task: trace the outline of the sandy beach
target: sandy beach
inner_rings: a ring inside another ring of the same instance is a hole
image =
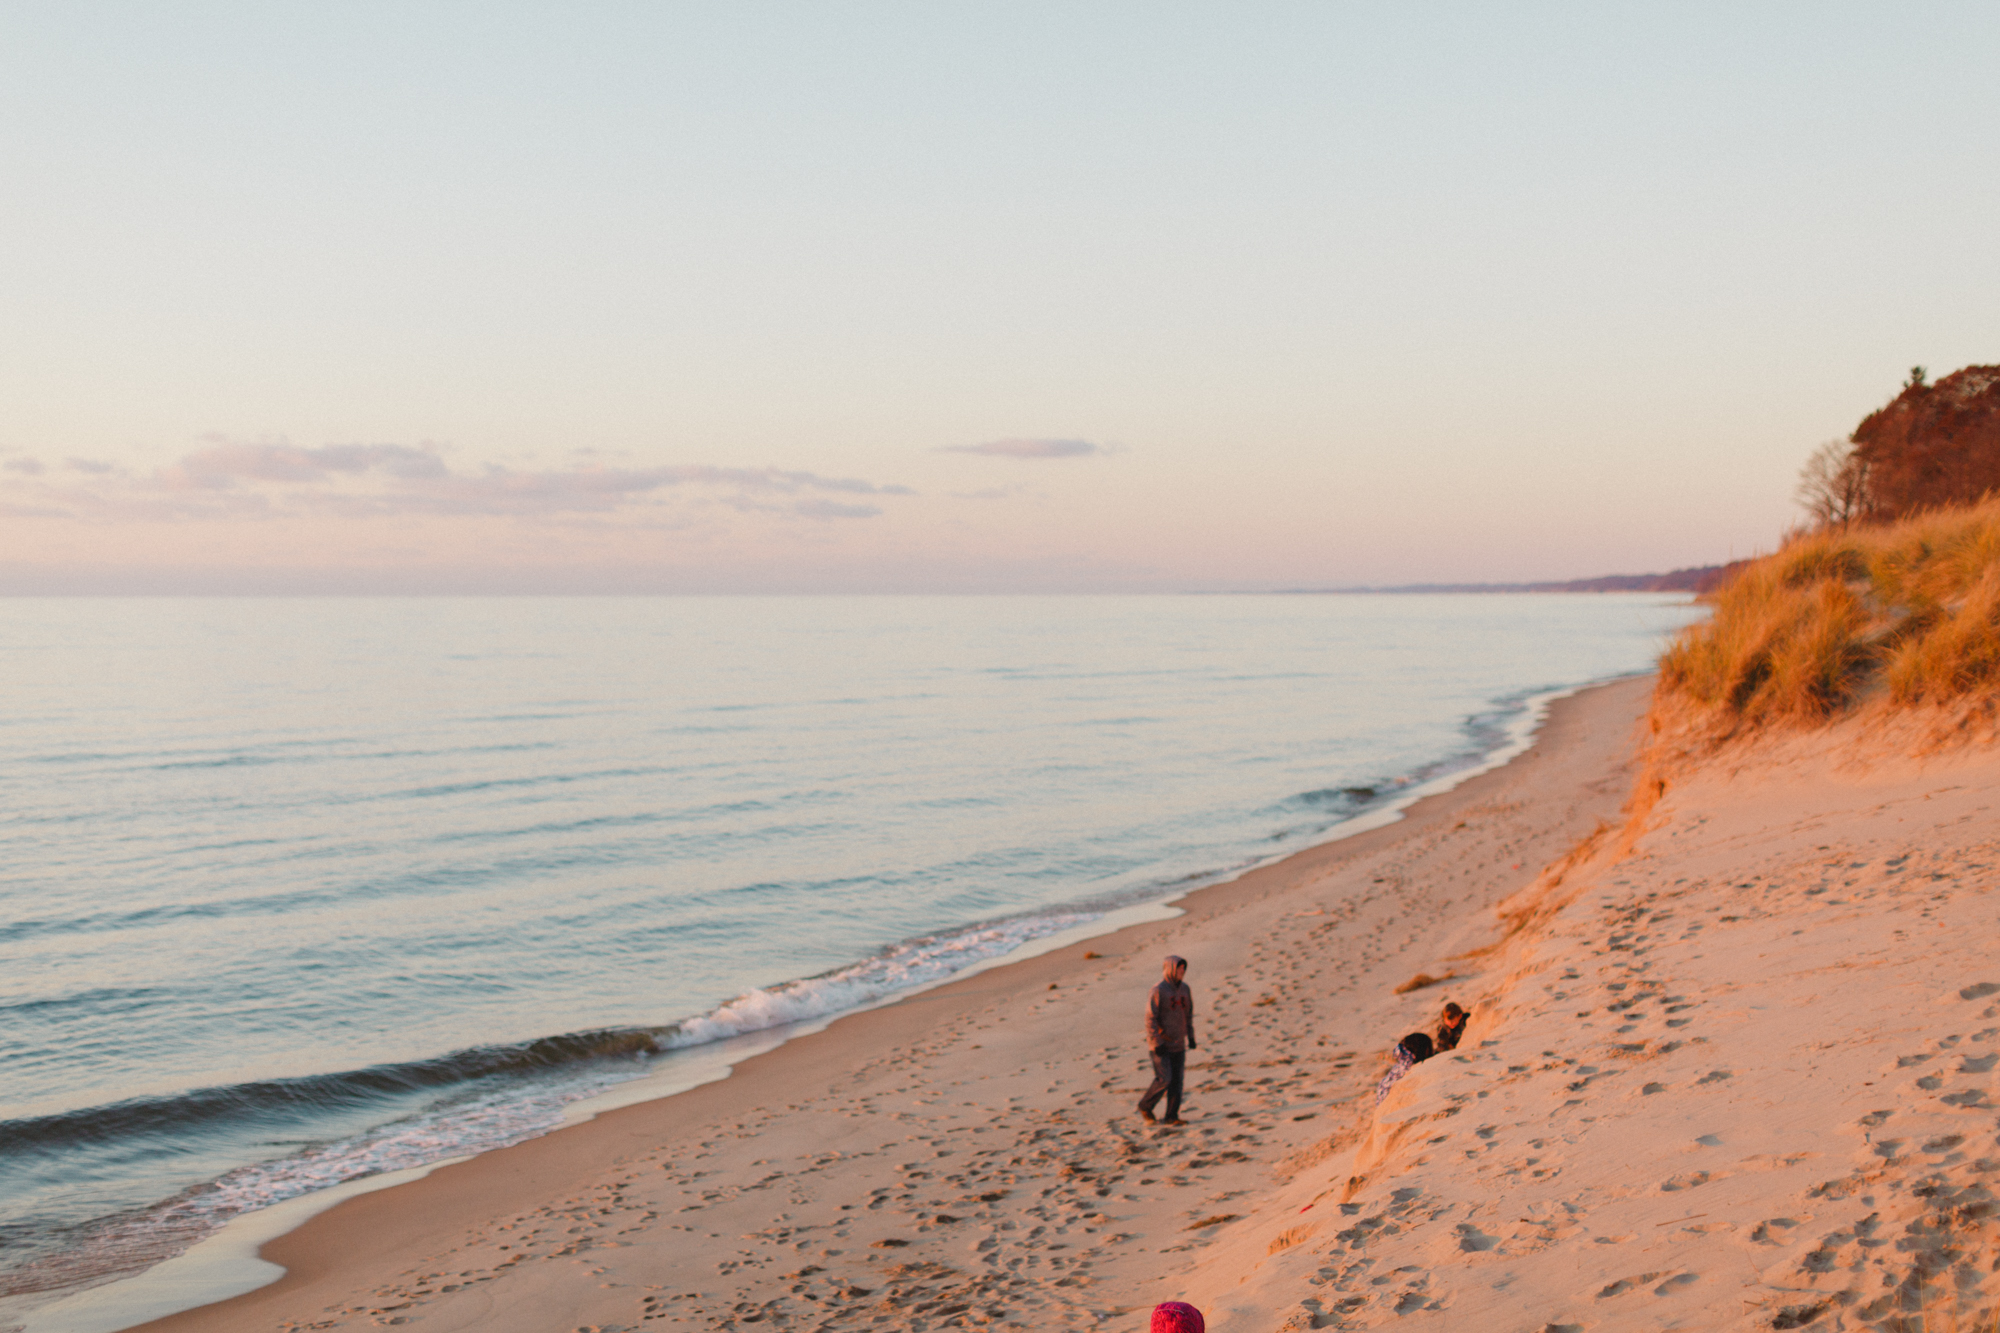
[[[269,1288],[144,1326],[158,1331],[368,1328],[536,1330],[1144,1327],[1144,1310],[1164,1298],[1194,1301],[1224,1333],[1317,1327],[1437,1329],[1886,1328],[1918,1306],[1983,1301],[1997,1253],[1987,1221],[2000,1023],[2000,966],[1992,963],[1995,763],[1985,748],[1910,760],[1910,738],[1842,726],[1678,773],[1632,837],[1621,833],[1650,679],[1639,677],[1559,701],[1532,750],[1412,809],[1402,822],[1308,851],[1185,899],[1186,914],[993,970],[837,1023],[742,1064],[728,1080],[637,1106],[338,1205],[263,1250],[288,1273]],[[1139,1033],[1143,999],[1168,951],[1189,957],[1200,1031],[1184,1128],[1146,1125],[1132,1110],[1147,1075]],[[1395,1037],[1431,1023],[1445,998],[1475,1011],[1464,1045],[1416,1068],[1377,1106],[1373,1090]],[[1418,971],[1451,980],[1398,994]]]

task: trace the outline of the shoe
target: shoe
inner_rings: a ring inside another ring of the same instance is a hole
[[[1167,1118],[1159,1123],[1170,1125],[1182,1125],[1186,1123],[1181,1117],[1177,1116]]]
[[[1139,1114],[1145,1121],[1151,1123],[1156,1121],[1156,1117],[1151,1109],[1143,1106],[1138,1108]]]

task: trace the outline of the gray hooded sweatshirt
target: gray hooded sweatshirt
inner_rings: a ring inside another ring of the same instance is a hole
[[[1171,979],[1176,966],[1185,966],[1185,960],[1171,955],[1163,964],[1163,979],[1151,990],[1146,1017],[1146,1035],[1149,1048],[1156,1051],[1171,1052],[1184,1051],[1196,1045],[1191,988],[1185,982]]]

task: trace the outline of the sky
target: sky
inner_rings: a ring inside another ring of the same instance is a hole
[[[105,4],[0,5],[0,593],[591,593],[1220,591],[1579,577],[1710,564],[1768,549],[1799,516],[1791,491],[1806,455],[1894,396],[1910,368],[2000,362],[2000,7],[1971,5],[726,4]]]

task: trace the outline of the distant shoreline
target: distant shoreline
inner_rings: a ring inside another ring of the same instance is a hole
[[[1532,593],[1682,592],[1700,594],[1713,590],[1748,561],[1733,561],[1726,564],[1685,568],[1665,573],[1599,576],[1565,581],[1506,583],[1424,583],[1399,585],[1277,589],[1276,593],[1294,595]]]

